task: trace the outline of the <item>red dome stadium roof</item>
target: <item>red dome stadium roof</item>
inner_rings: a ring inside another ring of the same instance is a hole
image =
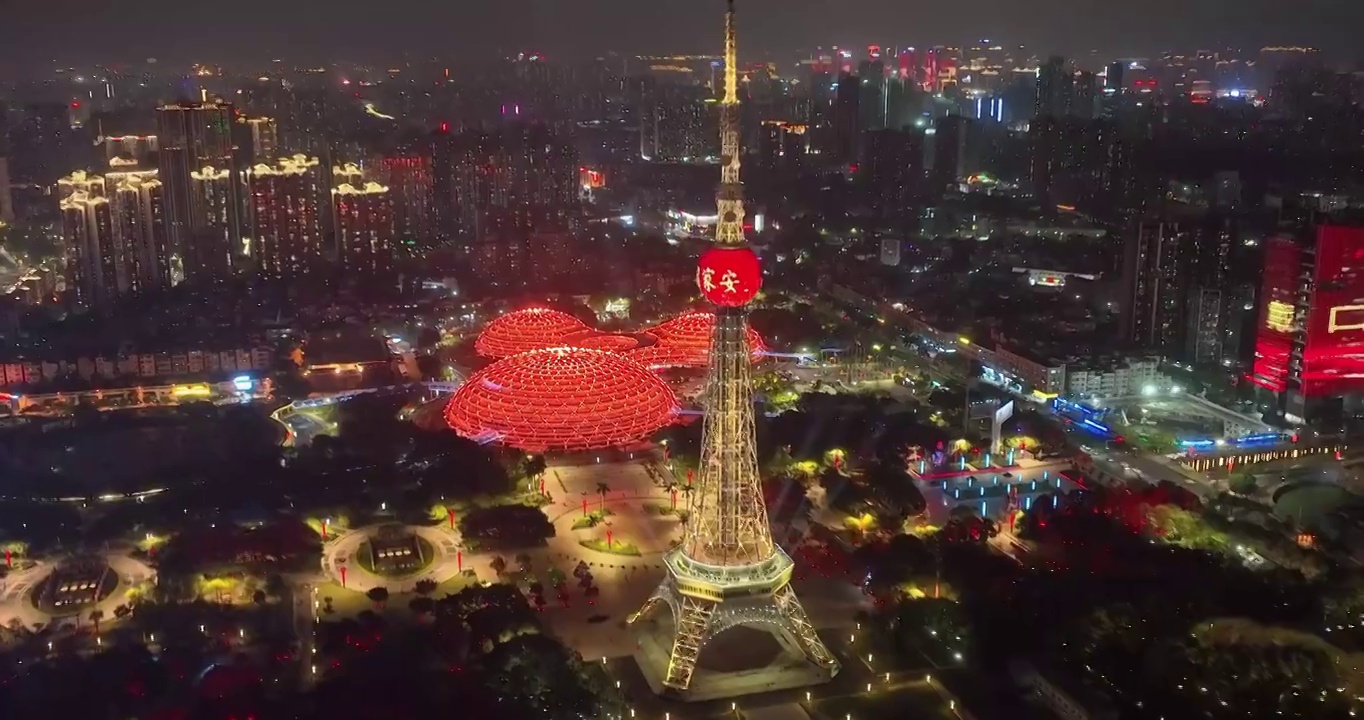
[[[592,334],[579,337],[566,339],[565,344],[575,347],[604,350],[618,353],[633,350],[641,347],[641,341],[632,335],[612,334]]]
[[[708,357],[715,325],[715,313],[707,311],[691,311],[677,316],[647,331],[659,340],[656,344],[626,354],[647,367],[705,367],[708,363]],[[753,361],[757,362],[767,349],[759,335],[750,327],[747,334]]]
[[[478,354],[487,357],[500,358],[531,350],[555,346],[566,336],[590,329],[587,325],[567,313],[547,308],[528,308],[503,315],[491,321],[475,341],[475,349]]]
[[[499,360],[472,376],[452,397],[445,410],[446,421],[459,435],[479,441],[495,441],[530,452],[589,450],[616,446],[644,439],[653,431],[672,421],[678,403],[672,391],[659,377],[631,359],[602,350],[560,347],[529,351]]]

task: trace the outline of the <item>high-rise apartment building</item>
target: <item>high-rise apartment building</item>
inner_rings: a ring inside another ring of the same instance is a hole
[[[1123,326],[1127,338],[1145,350],[1186,362],[1216,364],[1224,360],[1228,302],[1231,298],[1228,274],[1229,257],[1236,234],[1236,225],[1226,218],[1209,214],[1191,214],[1181,217],[1165,216],[1149,218],[1138,223],[1127,243],[1124,272],[1127,294],[1124,305]]]
[[[104,160],[108,162],[116,159],[133,161],[140,165],[147,165],[153,162],[158,151],[158,137],[154,135],[126,135],[122,136],[105,136],[101,139],[104,150]]]
[[[120,297],[132,292],[169,286],[169,255],[166,243],[163,188],[156,169],[140,168],[131,162],[116,159],[104,176],[78,172],[57,182],[67,249],[68,286],[77,305],[94,310],[106,310]]]
[[[172,256],[183,267],[186,278],[194,282],[222,281],[234,271],[234,260],[241,248],[241,199],[238,190],[238,172],[234,156],[232,132],[234,113],[232,105],[220,102],[167,104],[157,108],[160,178],[165,187],[167,225]]]
[[[1065,58],[1060,56],[1050,56],[1038,69],[1034,117],[1063,117],[1071,114],[1074,91],[1074,81]]]
[[[66,254],[67,284],[74,306],[97,309],[108,307],[119,293],[117,274],[114,265],[116,258],[123,256],[114,245],[112,220],[103,178],[80,171],[58,181],[59,206],[62,214]]]
[[[936,198],[948,187],[966,175],[967,144],[972,120],[960,115],[949,115],[938,119],[931,136],[932,158],[932,167],[929,173],[930,190]]]
[[[837,163],[848,164],[856,161],[860,151],[861,131],[860,110],[860,83],[857,77],[845,74],[839,78],[835,91],[831,116],[831,140],[830,147],[833,161]]]
[[[270,162],[280,155],[278,125],[275,119],[270,117],[249,117],[243,116],[236,119],[237,146],[241,153],[242,166],[263,162]]]
[[[430,157],[414,153],[385,156],[379,160],[376,172],[380,183],[389,188],[393,206],[395,236],[397,241],[423,247],[433,247],[435,238],[432,203],[433,185],[432,162]]]
[[[906,130],[878,130],[867,133],[864,138],[859,174],[871,208],[881,218],[903,218],[923,191],[925,181],[923,136],[919,132]]]
[[[394,256],[394,217],[393,198],[390,188],[371,181],[358,184],[343,182],[331,190],[340,265],[347,274],[382,275],[392,271]]]
[[[693,162],[718,153],[715,143],[715,110],[713,101],[704,87],[671,83],[654,83],[646,86],[642,96],[643,110],[640,114],[640,155],[647,159],[670,162]]]
[[[247,171],[247,185],[252,207],[253,226],[251,254],[261,275],[270,278],[282,279],[302,276],[313,272],[325,261],[328,251],[325,241],[321,206],[323,180],[320,160],[301,155],[280,159],[274,164],[256,164]]]

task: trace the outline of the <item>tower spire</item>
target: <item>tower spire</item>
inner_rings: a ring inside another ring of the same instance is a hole
[[[734,0],[728,0],[725,25],[724,86],[721,101],[721,180],[717,195],[717,213],[718,217],[715,242],[720,245],[740,245],[745,244],[743,194],[740,176],[740,154],[737,42],[737,30]]]
[[[794,561],[773,541],[757,463],[752,374],[746,308],[761,288],[761,263],[743,238],[744,208],[740,177],[736,32],[734,0],[727,0],[725,31],[725,86],[721,106],[722,161],[715,246],[703,253],[698,263],[697,283],[702,295],[717,307],[703,398],[705,411],[698,477],[681,543],[663,557],[668,574],[650,600],[630,620],[634,625],[652,608],[666,604],[674,621],[661,646],[646,625],[640,643],[640,665],[655,691],[680,693],[688,699],[709,699],[745,691],[742,683],[693,683],[703,647],[715,636],[739,624],[773,628],[792,642],[782,644],[804,662],[786,662],[756,685],[767,691],[826,681],[839,671],[839,663],[819,638],[790,585]]]

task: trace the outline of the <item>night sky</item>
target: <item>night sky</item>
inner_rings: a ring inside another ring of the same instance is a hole
[[[130,61],[153,56],[167,62],[252,60],[273,57],[295,60],[347,59],[389,61],[404,52],[460,58],[529,49],[560,57],[588,58],[607,52],[718,52],[722,0],[495,0],[491,2],[405,0],[0,0],[0,79],[14,70],[103,61]],[[1084,58],[1093,49],[1104,57],[1155,52],[1167,48],[1257,47],[1266,44],[1311,44],[1352,63],[1362,53],[1354,39],[1364,23],[1364,1],[1348,0],[975,0],[969,2],[888,0],[738,0],[745,59],[789,60],[793,53],[819,45],[959,44],[983,37]]]

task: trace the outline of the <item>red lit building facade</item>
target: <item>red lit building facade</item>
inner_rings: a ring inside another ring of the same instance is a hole
[[[339,259],[342,267],[348,274],[385,275],[392,271],[394,263],[394,210],[390,188],[369,181],[358,186],[344,183],[332,189]]]
[[[1254,363],[1249,380],[1276,395],[1280,412],[1291,422],[1334,423],[1354,414],[1364,401],[1364,228],[1325,224],[1315,226],[1304,240],[1285,235],[1270,240],[1266,247]]]
[[[254,232],[252,253],[261,275],[271,278],[291,278],[310,274],[319,268],[326,258],[322,211],[322,172],[318,159],[296,155],[278,160],[275,165],[257,164],[248,171],[248,189],[251,198]]]

